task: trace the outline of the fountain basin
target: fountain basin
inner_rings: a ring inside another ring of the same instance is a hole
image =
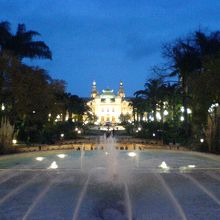
[[[95,220],[108,219],[116,219],[121,220],[130,219],[204,219],[217,219],[220,214],[220,162],[219,157],[195,152],[159,150],[147,150],[143,152],[135,152],[131,158],[126,151],[118,152],[117,159],[116,173],[112,176],[108,174],[108,166],[106,162],[109,155],[102,151],[95,151],[85,152],[82,158],[82,152],[66,151],[41,152],[20,154],[8,156],[4,156],[0,158],[0,218],[5,219],[78,219],[83,220],[90,219]],[[170,169],[163,169],[164,166],[159,166],[164,162]],[[52,164],[55,169],[48,169]]]

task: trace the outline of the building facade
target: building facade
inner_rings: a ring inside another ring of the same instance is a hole
[[[129,101],[125,99],[125,94],[123,85],[122,81],[120,82],[119,89],[117,94],[115,94],[113,90],[109,89],[105,89],[99,94],[97,88],[95,80],[92,85],[91,98],[91,100],[87,103],[91,109],[91,110],[95,116],[96,115],[97,119],[96,124],[104,125],[107,124],[111,124],[113,125],[118,124],[121,122],[121,118],[124,116],[129,117],[127,118],[132,117],[132,108]]]

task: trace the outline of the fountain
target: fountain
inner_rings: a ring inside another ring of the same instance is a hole
[[[207,219],[217,219],[220,214],[220,191],[218,186],[220,182],[220,157],[190,152],[162,150],[150,150],[142,151],[137,148],[133,151],[116,150],[117,142],[116,138],[110,135],[100,137],[97,150],[86,151],[84,145],[80,151],[57,151],[29,153],[10,156],[0,158],[0,218],[5,219],[59,219],[88,220],[113,220],[158,219],[203,219],[205,215]]]

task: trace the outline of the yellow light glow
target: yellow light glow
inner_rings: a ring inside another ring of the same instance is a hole
[[[17,144],[17,140],[15,139],[13,139],[12,142],[13,144]]]

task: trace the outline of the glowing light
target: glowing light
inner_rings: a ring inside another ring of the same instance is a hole
[[[44,157],[36,157],[35,159],[38,161],[43,161],[44,159]]]
[[[141,131],[141,127],[138,127],[138,130]]]
[[[213,110],[219,106],[219,103],[215,103],[213,104],[209,107],[208,112],[211,113],[215,111]]]
[[[152,134],[154,138],[156,135],[155,133]]]
[[[180,172],[187,172],[187,171],[196,167],[195,165],[189,165],[187,166],[183,166],[179,168],[180,170]]]
[[[60,115],[57,115],[56,118],[59,119],[60,119]]]
[[[33,114],[37,113],[35,112],[37,111],[33,110]]]
[[[49,169],[57,169],[58,167],[57,162],[56,164],[56,160],[55,162],[54,160],[48,168]]]
[[[59,154],[56,156],[62,159],[66,157],[68,155],[64,154]]]
[[[65,121],[68,121],[69,117],[68,119],[68,116],[65,116]]]
[[[169,168],[164,160],[159,166],[160,168],[165,169],[169,169]]]
[[[62,133],[60,135],[62,139],[64,136],[64,134]]]
[[[184,117],[182,115],[180,118],[181,121],[184,121]]]
[[[203,143],[204,141],[203,137],[202,139],[201,137],[200,142]]]
[[[166,116],[168,115],[168,111],[166,110],[165,109],[163,113],[165,117]]]
[[[80,134],[81,134],[81,131],[79,129],[77,133]]]
[[[2,102],[1,109],[3,112],[5,110],[5,106]]]
[[[184,109],[183,105],[180,109],[180,110],[183,114],[184,111]]]
[[[136,153],[134,152],[129,152],[128,155],[130,157],[135,157],[136,155]]]
[[[149,120],[152,121],[154,121],[154,117],[153,116],[149,116]]]
[[[156,112],[156,118],[157,120],[161,120],[161,114],[158,112]]]
[[[55,119],[55,122],[59,121],[57,120],[59,119]]]
[[[105,155],[109,155],[109,153],[107,152],[105,152]]]
[[[192,110],[188,108],[187,109],[187,113],[190,114],[192,113]]]
[[[13,144],[17,144],[17,140],[15,139],[13,139],[12,142]]]
[[[75,131],[78,131],[78,128],[76,126]]]
[[[195,168],[197,166],[193,165],[188,165],[188,168]]]
[[[50,114],[49,112],[48,117],[51,117],[51,113]]]

